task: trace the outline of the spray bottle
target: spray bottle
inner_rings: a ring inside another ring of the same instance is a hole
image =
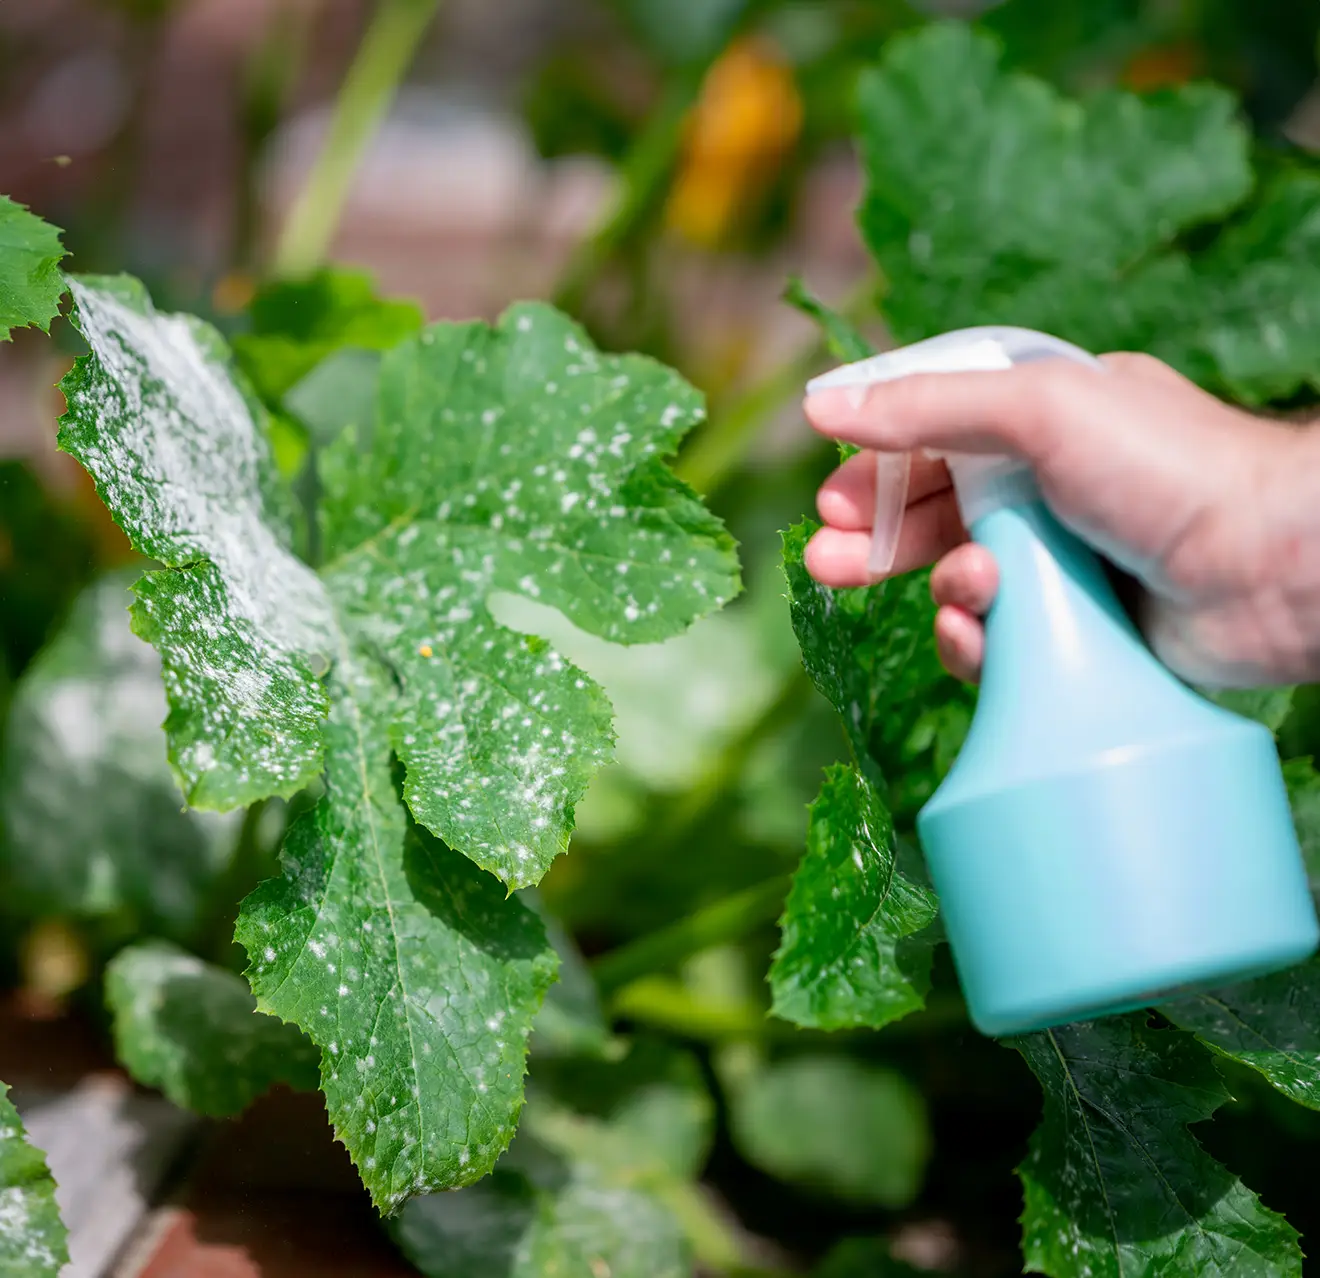
[[[1272,735],[1265,727],[1205,700],[1159,663],[1119,604],[1095,552],[1058,521],[1043,502],[1028,464],[1015,458],[945,454],[964,525],[997,560],[1001,587],[986,620],[985,660],[975,718],[952,769],[916,820],[972,1020],[985,1034],[1006,1035],[1135,1009],[1292,965],[1314,953],[1320,934]],[[1039,359],[1065,358],[1104,368],[1091,354],[1058,339],[1024,329],[989,327],[954,332],[834,370],[807,388],[872,384],[915,373],[1000,370]],[[908,457],[880,453],[869,568],[878,574],[891,568],[907,491]]]

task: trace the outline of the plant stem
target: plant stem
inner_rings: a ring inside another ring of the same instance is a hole
[[[367,146],[386,115],[420,41],[438,8],[439,0],[380,0],[335,102],[329,130],[304,187],[299,193],[281,232],[271,269],[277,276],[298,276],[310,273],[324,260],[338,225],[354,173]]]
[[[674,468],[679,477],[708,499],[739,467],[750,443],[768,416],[783,404],[798,395],[828,350],[823,337],[800,355],[750,387],[713,415],[709,425],[678,458]],[[844,317],[854,318],[868,310],[877,288],[875,280],[868,277],[849,296],[839,308]]]
[[[648,849],[660,849],[675,845],[704,818],[719,801],[727,795],[742,773],[752,753],[761,743],[795,718],[810,700],[814,687],[800,665],[788,675],[774,699],[724,747],[696,784],[677,799],[652,835],[643,840]]]
[[[665,90],[661,101],[631,145],[622,165],[618,198],[597,227],[576,249],[555,289],[552,300],[559,308],[576,314],[600,272],[619,248],[631,239],[652,214],[664,193],[678,156],[686,117],[700,89],[705,68],[679,75]]]
[[[593,974],[602,993],[608,995],[641,976],[663,970],[718,944],[738,939],[779,916],[789,885],[788,875],[776,877],[731,895],[680,920],[606,954],[593,964]]]

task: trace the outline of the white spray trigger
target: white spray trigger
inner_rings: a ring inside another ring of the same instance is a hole
[[[955,331],[834,369],[808,382],[807,394],[834,387],[864,387],[918,373],[988,371],[1002,371],[1019,364],[1050,358],[1064,358],[1102,368],[1101,362],[1083,349],[1055,337],[1032,330],[1002,326],[986,326]],[[876,453],[876,496],[867,566],[872,575],[888,574],[895,561],[909,487],[910,457],[909,453]],[[1007,459],[967,458],[959,464],[949,458],[965,522],[970,522],[967,485],[960,484],[960,470],[967,478],[999,478],[1025,467]]]

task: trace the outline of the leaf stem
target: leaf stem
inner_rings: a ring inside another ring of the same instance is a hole
[[[748,447],[767,417],[783,404],[801,393],[805,383],[815,371],[829,348],[823,336],[796,358],[781,366],[712,414],[710,423],[680,455],[673,467],[678,476],[698,492],[709,498],[740,467]],[[857,286],[839,308],[843,316],[854,319],[868,311],[877,291],[876,279],[868,277]]]
[[[788,875],[775,877],[731,895],[686,917],[605,954],[593,963],[593,973],[602,994],[610,994],[639,977],[663,970],[718,944],[740,939],[748,933],[778,917],[789,886]]]
[[[724,747],[694,786],[677,799],[653,834],[644,840],[646,847],[656,849],[674,846],[695,827],[730,790],[741,774],[754,750],[765,740],[794,719],[811,699],[814,687],[800,665],[786,678],[774,699]]]
[[[276,276],[294,277],[309,274],[324,260],[338,226],[353,176],[365,150],[388,111],[419,44],[441,0],[380,0],[336,99],[327,136],[310,173],[285,222],[274,255],[272,270]]]
[[[679,75],[667,86],[656,108],[632,143],[621,167],[618,196],[593,232],[578,245],[553,293],[552,302],[562,310],[577,314],[596,279],[615,253],[637,233],[659,205],[679,154],[687,114],[700,91],[706,65]]]

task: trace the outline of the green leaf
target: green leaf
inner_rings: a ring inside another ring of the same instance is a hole
[[[287,508],[280,499],[259,409],[233,384],[220,335],[193,317],[159,315],[136,280],[72,279],[75,322],[91,348],[62,383],[68,406],[59,434],[60,447],[75,456],[93,476],[103,499],[138,551],[166,565],[138,581],[133,630],[159,648],[170,709],[166,723],[172,764],[190,804],[224,810],[274,794],[289,796],[320,773],[326,695],[313,672],[333,649],[333,613],[322,583],[290,550]]]
[[[1023,1245],[1027,1270],[1062,1278],[1149,1278],[1174,1272],[1226,1278],[1280,1278],[1302,1274],[1297,1233],[1199,1145],[1186,1126],[1207,1119],[1229,1098],[1209,1053],[1182,1031],[1150,1028],[1144,1013],[1071,1026],[1012,1041],[1040,1081],[1045,1095],[1044,1115],[1019,1174],[1024,1186]]]
[[[237,361],[267,405],[280,405],[289,391],[332,353],[348,348],[358,351],[386,351],[420,330],[425,319],[419,307],[412,302],[379,299],[369,274],[337,268],[321,270],[304,279],[272,281],[259,290],[249,307],[250,331],[234,337],[233,346]]]
[[[639,356],[599,356],[578,327],[546,306],[512,307],[497,325],[437,325],[388,354],[382,371],[378,424],[364,456],[347,437],[325,455],[325,579],[349,626],[386,655],[402,688],[390,741],[407,768],[406,797],[417,819],[516,888],[536,881],[567,842],[574,804],[611,745],[608,704],[595,686],[542,642],[522,639],[494,623],[484,603],[492,589],[521,594],[558,609],[581,629],[614,642],[641,643],[672,636],[731,596],[738,587],[730,538],[659,460],[701,416],[700,398],[671,372]]]
[[[1285,172],[1266,187],[1245,219],[1226,230],[1206,252],[1192,259],[1194,294],[1182,303],[1188,333],[1178,331],[1183,325],[1169,326],[1151,343],[1154,351],[1196,375],[1203,367],[1214,369],[1213,377],[1201,376],[1241,400],[1253,404],[1290,396],[1302,386],[1320,387],[1320,176],[1305,172]]]
[[[684,1240],[672,1215],[649,1194],[604,1182],[589,1168],[574,1169],[537,1150],[527,1137],[520,1137],[504,1164],[485,1182],[456,1194],[434,1195],[414,1200],[405,1208],[393,1233],[406,1258],[429,1278],[600,1278],[689,1278],[692,1271]]]
[[[23,918],[66,917],[103,921],[121,934],[148,933],[188,939],[202,920],[209,892],[231,859],[238,824],[234,818],[186,810],[166,758],[166,741],[160,726],[166,712],[158,655],[129,630],[130,573],[118,573],[99,580],[80,594],[65,625],[31,665],[16,686],[0,778],[0,811],[8,836],[0,854],[5,901]]]
[[[491,1178],[469,1190],[414,1200],[401,1214],[393,1231],[407,1257],[425,1273],[443,1278],[598,1278],[606,1272],[616,1278],[678,1278],[692,1273],[682,1226],[700,1227],[705,1217],[691,1181],[702,1169],[712,1135],[714,1108],[695,1059],[653,1041],[634,1041],[620,1060],[537,1061],[523,1129]]]
[[[326,797],[291,828],[282,857],[284,877],[263,883],[243,904],[235,934],[251,958],[247,973],[259,1009],[299,1025],[323,1051],[322,1084],[332,1121],[378,1207],[391,1213],[412,1195],[470,1183],[488,1172],[511,1139],[522,1100],[524,1062],[532,1023],[558,964],[536,915],[505,895],[495,880],[410,821],[390,772],[388,752],[380,743],[382,722],[368,718],[368,708],[388,702],[388,684],[351,668],[339,668],[336,678],[353,677],[355,702],[338,689],[327,751]]]
[[[917,935],[934,923],[937,905],[932,892],[897,865],[894,822],[911,822],[951,762],[970,716],[971,692],[945,673],[936,657],[932,635],[933,613],[925,574],[912,574],[872,588],[835,591],[817,584],[804,569],[803,552],[813,526],[802,523],[784,534],[784,549],[792,622],[807,673],[840,715],[858,766],[831,770],[811,810],[807,849],[781,920],[783,939],[770,974],[775,1013],[805,1026],[829,1029],[861,1025],[881,1026],[924,1006],[934,934]],[[882,779],[891,802],[881,799]]]
[[[27,1141],[19,1115],[8,1095],[9,1087],[0,1082],[0,1273],[18,1278],[56,1278],[68,1260],[67,1233],[55,1201],[55,1184],[48,1170],[44,1155]]]
[[[975,694],[942,670],[933,641],[934,606],[929,594],[927,573],[910,574],[873,587],[836,591],[815,582],[807,572],[801,556],[815,525],[804,523],[791,528],[784,536],[784,561],[789,583],[792,624],[802,650],[803,663],[812,680],[839,713],[863,773],[874,778],[876,765],[888,786],[891,811],[900,827],[909,823],[934,790],[941,775],[936,763],[936,746],[948,747],[931,728],[933,722],[951,714],[967,716]]]
[[[1003,70],[997,41],[963,25],[938,23],[889,41],[881,65],[864,76],[859,88],[859,128],[867,186],[859,217],[864,236],[888,280],[885,309],[905,340],[975,323],[1012,322],[1030,295],[1061,291],[1076,308],[1093,308],[1097,299],[1077,293],[1084,280],[1117,282],[1120,273],[1168,244],[1182,229],[1222,216],[1241,202],[1251,188],[1246,129],[1236,120],[1234,99],[1224,90],[1195,84],[1147,101],[1123,92],[1101,92],[1079,106],[1038,80]]]
[[[918,1194],[931,1147],[923,1096],[898,1073],[842,1057],[804,1056],[764,1068],[750,1077],[730,1098],[730,1129],[739,1151],[750,1163],[776,1178],[860,1204],[876,1204],[893,1210],[909,1204]]]
[[[1227,709],[1261,723],[1276,734],[1292,710],[1293,699],[1296,689],[1292,687],[1275,687],[1277,688],[1216,690],[1211,697],[1213,701]]]
[[[824,335],[830,352],[840,360],[849,363],[864,359],[875,353],[875,348],[847,318],[831,308],[813,295],[798,277],[791,277],[784,291],[783,300],[817,323]]]
[[[527,1130],[540,1142],[566,1158],[604,1168],[623,1183],[654,1186],[665,1181],[690,1180],[699,1175],[708,1157],[714,1130],[714,1106],[695,1058],[652,1040],[634,1040],[620,1061],[590,1060],[537,1062],[533,1100],[529,1107]]]
[[[61,243],[61,232],[6,196],[0,196],[0,340],[10,340],[11,329],[33,326],[48,332],[50,322],[58,312],[65,285],[59,266],[67,252]]]
[[[1313,894],[1320,890],[1320,777],[1310,757],[1289,760],[1283,764],[1283,773],[1299,843]]]
[[[515,306],[498,324],[437,325],[389,352],[382,366],[377,420],[367,440],[348,435],[324,454],[321,519],[329,561],[318,578],[283,548],[282,499],[256,411],[229,379],[218,337],[192,321],[157,315],[136,285],[77,283],[76,304],[92,350],[73,378],[63,440],[95,474],[104,497],[143,551],[178,567],[145,578],[134,619],[163,649],[175,760],[207,799],[240,802],[306,782],[324,765],[325,797],[287,838],[282,879],[265,884],[246,902],[237,927],[260,1008],[299,1025],[325,1052],[322,1076],[332,1119],[378,1203],[392,1211],[410,1194],[469,1182],[487,1171],[508,1143],[520,1101],[527,1033],[556,967],[538,920],[463,857],[520,888],[536,881],[569,840],[575,803],[610,744],[609,706],[597,688],[541,641],[499,627],[485,607],[492,590],[516,591],[560,608],[581,628],[619,642],[655,640],[677,632],[737,589],[730,538],[659,462],[700,415],[699,397],[668,370],[640,357],[599,356],[574,324],[544,305]],[[449,846],[410,826],[408,810]],[[402,802],[391,757],[403,765]]]
[[[890,41],[880,65],[862,78],[857,105],[867,191],[858,217],[864,237],[887,279],[883,309],[898,339],[909,341],[972,324],[1005,323],[1045,329],[1094,350],[1147,349],[1202,382],[1253,403],[1288,395],[1315,380],[1320,362],[1320,177],[1288,171],[1261,192],[1244,217],[1204,249],[1190,253],[1176,246],[1180,234],[1237,212],[1253,190],[1248,137],[1231,94],[1209,85],[1189,85],[1144,98],[1114,90],[1071,102],[1042,81],[1004,71],[995,39],[957,24],[934,24]]]
[[[806,853],[794,879],[781,923],[783,938],[769,973],[774,1014],[806,1027],[829,1030],[861,1026],[877,1028],[921,1008],[928,990],[932,947],[930,940],[917,935],[935,919],[939,907],[932,892],[906,878],[898,869],[896,845],[889,814],[871,784],[852,768],[836,764],[828,770],[820,793],[811,807]]]
[[[880,1238],[849,1238],[838,1244],[812,1272],[812,1278],[918,1278],[922,1272],[892,1258],[888,1241]]]
[[[258,1013],[252,996],[242,978],[164,942],[135,944],[121,951],[106,968],[106,1002],[111,1013],[116,1055],[138,1083],[159,1089],[175,1104],[205,1115],[221,1117],[238,1114],[277,1082],[303,1091],[317,1088],[320,1053],[296,1028]]]
[[[1223,989],[1206,992],[1159,1008],[1160,1012],[1173,1023],[1193,1033],[1210,1048],[1259,1072],[1272,1086],[1307,1108],[1320,1109],[1320,959],[1313,959],[1294,968]]]

